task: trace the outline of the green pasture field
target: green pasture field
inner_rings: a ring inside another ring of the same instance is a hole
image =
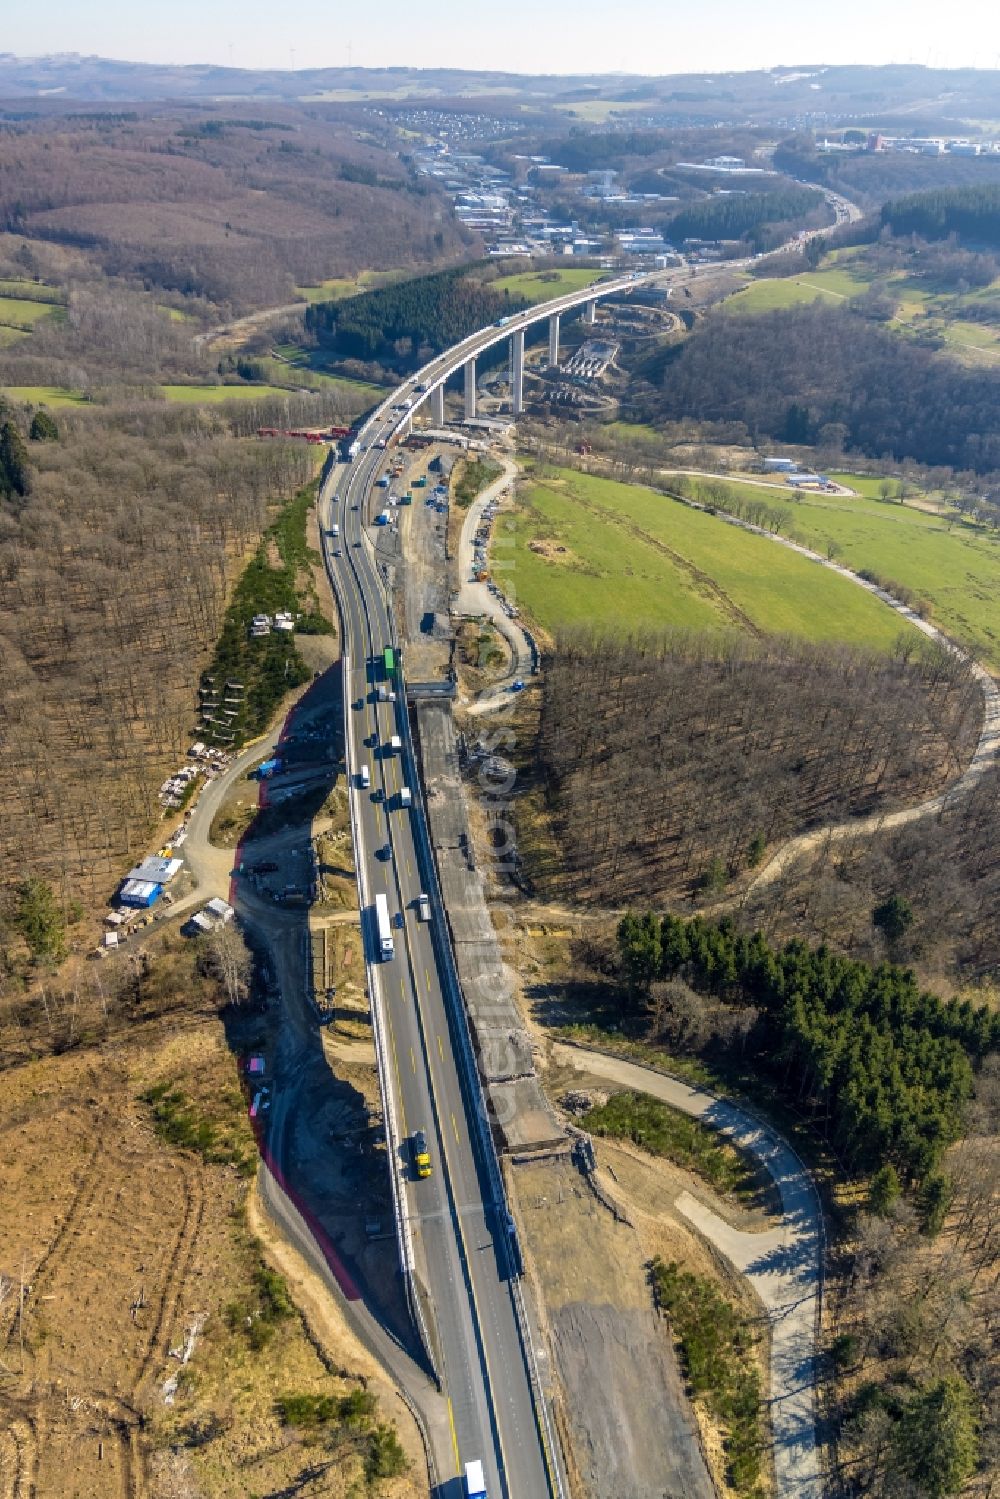
[[[825,298],[840,301],[839,296],[835,298],[823,288],[813,285],[804,277],[796,278],[762,279],[733,294],[724,304],[727,311],[742,314],[756,314],[817,301]]]
[[[28,280],[0,278],[0,297],[10,297],[44,303],[50,305],[62,305],[66,299],[58,287]]]
[[[532,303],[539,303],[584,289],[604,274],[592,268],[570,267],[537,272],[533,271],[520,272],[500,278],[489,284],[500,293],[509,292],[511,296],[520,296]]]
[[[163,313],[168,317],[170,321],[181,324],[189,324],[197,321],[191,314],[172,307],[166,304],[156,303],[156,307],[159,312]]]
[[[733,486],[733,493],[745,498],[753,494],[773,505],[778,501],[792,512],[785,534],[825,556],[829,542],[837,545],[837,559],[856,571],[868,570],[889,582],[903,585],[929,606],[931,620],[989,665],[1000,669],[1000,537],[965,518],[932,495],[919,497],[940,505],[940,509],[927,509],[878,498],[879,477],[831,473],[831,478],[860,492],[857,497],[809,493],[778,495],[772,490]]]
[[[39,320],[57,315],[59,309],[54,304],[33,299],[0,295],[0,323],[24,331],[30,331]]]
[[[286,381],[292,386],[314,390],[341,388],[348,393],[360,396],[374,403],[382,399],[387,388],[349,377],[333,374],[311,367],[308,352],[295,345],[280,345],[275,352],[281,355],[282,359],[265,359],[261,362],[272,382]]]
[[[295,288],[296,294],[309,303],[341,300],[389,283],[405,278],[408,272],[401,270],[374,271],[366,270],[361,272],[355,277],[329,278],[318,284],[309,286],[299,286]]]
[[[950,511],[935,512],[869,498],[854,499],[804,493],[793,505],[792,534],[805,545],[823,553],[831,540],[841,548],[839,559],[854,570],[866,569],[905,586],[931,605],[933,621],[994,668],[1000,668],[1000,538]],[[878,482],[844,476],[855,488]]]
[[[3,393],[13,401],[36,406],[61,407],[77,406],[87,403],[87,399],[82,393],[68,389],[51,386],[2,386]]]
[[[901,269],[880,278],[873,266],[860,259],[856,248],[827,255],[821,269],[797,277],[755,280],[726,300],[726,311],[747,314],[756,314],[825,299],[839,303],[864,293],[878,280],[897,301],[897,315],[889,324],[899,332],[932,334],[946,341],[955,357],[965,356],[981,365],[983,358],[1000,358],[1000,327],[962,318],[963,310],[988,296],[996,296],[1000,283],[961,295],[935,289],[932,285],[909,276]]]
[[[290,390],[271,385],[232,385],[164,384],[158,387],[167,400],[177,402],[221,402],[231,400],[249,400],[272,396],[288,397]]]
[[[906,627],[894,612],[848,581],[779,546],[645,488],[558,469],[528,483],[515,517],[513,565],[508,577],[521,609],[550,633],[568,625],[592,624],[614,632],[675,627],[697,630],[753,629],[817,640],[829,639],[888,648]]]

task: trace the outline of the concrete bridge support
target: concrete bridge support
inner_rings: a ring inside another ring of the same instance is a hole
[[[436,427],[444,426],[445,418],[444,387],[443,383],[434,388],[430,393],[431,415],[432,424]]]
[[[467,421],[476,418],[476,364],[475,359],[469,359],[464,366],[464,416]]]
[[[557,313],[549,318],[549,367],[557,367],[559,363],[560,317]]]
[[[525,335],[524,330],[520,329],[513,334],[511,342],[512,346],[513,369],[511,390],[512,398],[512,411],[515,416],[523,413],[523,393],[524,347]]]
[[[585,323],[592,326],[596,320],[596,310],[597,304],[596,300],[589,301],[585,304],[584,319]]]

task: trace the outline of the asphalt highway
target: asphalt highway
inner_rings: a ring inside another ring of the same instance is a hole
[[[374,966],[387,1033],[393,1097],[402,1144],[401,1158],[394,1163],[413,1237],[416,1274],[448,1407],[456,1479],[470,1460],[483,1460],[490,1498],[543,1499],[551,1490],[515,1308],[508,1251],[506,1207],[497,1197],[477,1125],[477,1099],[462,1066],[463,1047],[433,938],[443,939],[441,910],[434,908],[430,924],[419,919],[416,901],[429,885],[424,874],[430,846],[418,823],[420,807],[402,808],[399,793],[415,777],[403,702],[378,701],[378,686],[396,689],[384,676],[381,657],[393,640],[386,595],[365,530],[366,505],[385,456],[375,443],[393,430],[393,417],[373,427],[369,446],[349,465],[334,468],[323,488],[320,513],[328,566],[339,599],[349,676],[344,685],[350,719],[347,758],[355,802],[365,894],[366,943],[378,953],[371,906],[377,893],[386,895],[393,932],[395,956]],[[433,1170],[428,1180],[415,1179],[410,1141],[418,1128],[427,1136]],[[402,737],[403,754],[390,752],[391,736]],[[361,789],[361,766],[369,767],[370,787]],[[334,521],[341,527],[337,539],[328,534]]]

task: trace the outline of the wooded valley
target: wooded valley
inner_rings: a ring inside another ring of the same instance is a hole
[[[289,498],[314,473],[315,451],[293,443],[248,444],[237,435],[247,414],[152,406],[59,414],[58,441],[30,442],[30,493],[0,504],[0,748],[7,768],[5,813],[0,830],[0,863],[5,887],[35,876],[48,880],[64,902],[105,898],[133,852],[143,849],[157,815],[156,785],[186,749],[197,721],[197,673],[219,631],[235,568],[254,546],[274,504]]]
[[[571,898],[612,907],[657,894],[681,901],[724,889],[731,877],[760,863],[768,846],[811,826],[918,800],[954,776],[970,755],[979,733],[982,697],[974,680],[955,658],[903,637],[893,657],[881,657],[839,648],[810,648],[777,640],[757,642],[676,637],[621,642],[579,635],[560,638],[548,664],[538,740],[531,753],[557,839],[558,854],[534,845],[527,820],[520,844],[532,878],[545,898]]]
[[[179,110],[177,106],[146,104],[127,111],[92,111],[6,121],[0,131],[0,228],[75,249],[105,273],[141,287],[155,286],[237,311],[291,301],[295,286],[361,270],[432,264],[462,251],[467,241],[445,206],[369,133],[350,128],[333,108],[319,104],[307,108],[262,103],[245,119],[218,105]]]
[[[898,337],[851,309],[811,304],[738,320],[715,314],[694,336],[674,347],[661,370],[661,386],[650,404],[658,419],[741,423],[754,441],[769,439],[809,445],[837,434],[841,446],[876,458],[886,455],[986,474],[1000,466],[1000,372],[991,368],[972,370]]]

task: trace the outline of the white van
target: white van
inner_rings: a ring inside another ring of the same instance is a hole
[[[359,781],[361,789],[368,789],[370,786],[370,770],[368,765],[364,765],[360,767],[359,776]]]

